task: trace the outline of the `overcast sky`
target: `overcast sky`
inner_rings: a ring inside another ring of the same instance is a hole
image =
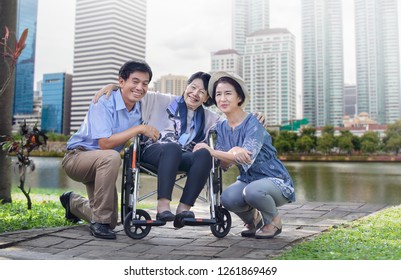
[[[154,73],[154,80],[165,74],[188,75],[199,70],[210,71],[210,52],[222,49],[231,48],[231,0],[147,0],[147,38],[146,59]],[[75,6],[75,0],[39,0],[35,68],[35,81],[41,80],[44,73],[64,72],[73,73],[73,58]],[[298,95],[301,94],[301,86],[302,72],[301,63],[302,59],[301,46],[301,0],[270,0],[270,28],[278,27],[287,29],[296,36],[297,55],[297,87]],[[353,1],[349,0],[343,0],[345,83],[355,83],[355,77]]]

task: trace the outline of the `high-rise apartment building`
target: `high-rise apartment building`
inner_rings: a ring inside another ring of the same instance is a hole
[[[251,97],[246,107],[246,111],[253,112],[261,112],[265,115],[269,125],[280,125],[296,118],[296,83],[295,36],[286,29],[279,28],[268,29],[260,30],[247,37],[243,59],[243,77],[251,93]]]
[[[107,84],[116,83],[118,79],[118,72],[121,66],[127,61],[133,59],[145,59],[146,43],[146,0],[76,0],[76,7],[73,72],[71,106],[71,133],[77,130],[84,119],[93,95],[101,88]]]
[[[397,120],[401,119],[401,103],[399,37],[397,8],[398,0],[355,0],[356,65],[358,108],[358,113],[368,113],[370,118],[382,124],[389,124]]]
[[[239,53],[235,50],[231,49],[226,49],[224,50],[220,50],[212,53],[211,56],[211,74],[212,74],[218,71],[223,71],[235,73],[240,76],[242,76],[243,75],[242,70],[242,58]]]
[[[345,85],[344,88],[344,115],[351,117],[355,117],[357,114],[357,102],[356,85]]]
[[[342,120],[344,107],[343,102],[344,75],[343,66],[343,35],[342,12],[342,0],[302,0],[302,25],[303,57],[303,117],[308,119],[310,125],[315,126],[322,126],[329,125],[338,126],[342,124]]]
[[[176,75],[168,74],[170,75],[165,75],[160,78],[156,81],[154,83],[154,87],[153,89],[155,92],[168,93],[175,95],[180,95],[184,92],[187,85],[187,83],[188,77],[181,75]]]
[[[42,108],[41,127],[43,131],[57,133],[66,135],[70,134],[70,113],[71,91],[72,75],[64,73],[54,73],[50,74],[44,74],[41,89],[42,87]]]
[[[13,103],[13,115],[20,114],[33,114],[34,90],[34,79],[35,57],[36,38],[37,16],[38,0],[17,0],[17,28],[16,32],[19,39],[25,29],[28,29],[28,35],[25,43],[26,45],[19,58],[16,66],[15,75],[14,102]]]
[[[232,11],[233,14],[232,19],[232,41],[233,47],[238,53],[243,54],[245,48],[246,36],[256,31],[268,28],[270,27],[269,22],[269,0],[233,0]]]

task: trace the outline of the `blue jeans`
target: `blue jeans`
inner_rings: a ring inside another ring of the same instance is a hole
[[[270,179],[266,177],[249,183],[246,183],[238,180],[224,190],[221,196],[221,202],[226,209],[233,212],[239,216],[245,224],[252,224],[255,209],[260,211],[265,225],[270,224],[274,218],[278,215],[277,207],[281,206],[289,202],[288,199],[283,196],[279,187],[273,183]]]

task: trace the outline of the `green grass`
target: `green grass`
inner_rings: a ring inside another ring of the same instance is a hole
[[[333,228],[322,234],[310,241],[305,241],[296,245],[292,249],[275,259],[288,260],[397,260],[401,259],[401,206],[389,208],[348,224]]]
[[[59,196],[64,192],[61,190],[53,190],[36,188],[31,191],[30,196],[32,200],[32,209],[27,211],[27,201],[25,197],[19,189],[13,188],[12,195],[13,203],[0,204],[0,233],[32,229],[66,226],[70,226],[75,225],[64,218],[65,210],[62,206],[59,200]],[[144,209],[149,209],[155,206],[151,204],[140,203],[139,206]],[[87,194],[79,193],[85,196]]]
[[[20,230],[24,230],[36,228],[44,228],[73,225],[64,218],[65,211],[59,201],[60,192],[49,190],[42,190],[36,189],[31,192],[30,196],[32,200],[32,209],[27,211],[27,202],[25,196],[17,189],[12,192],[13,203],[0,204],[0,233]]]

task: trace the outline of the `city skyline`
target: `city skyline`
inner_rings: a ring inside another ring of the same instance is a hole
[[[187,75],[198,70],[209,71],[211,67],[210,53],[223,49],[231,48],[231,0],[221,0],[217,1],[207,0],[201,3],[195,2],[190,5],[184,5],[189,1],[181,0],[148,0],[146,61],[151,65],[156,79],[164,75],[172,74],[177,75]],[[39,0],[37,47],[35,74],[35,83],[41,80],[44,73],[61,72],[72,73],[75,1],[51,0]],[[286,28],[296,36],[297,86],[297,96],[302,95],[302,55],[301,4],[300,0],[281,1],[277,0],[270,0],[270,28]],[[355,66],[355,54],[353,1],[343,1],[344,35],[344,83],[349,84],[356,83]],[[398,12],[400,15],[401,5],[398,5]],[[195,15],[199,15],[199,21]]]

